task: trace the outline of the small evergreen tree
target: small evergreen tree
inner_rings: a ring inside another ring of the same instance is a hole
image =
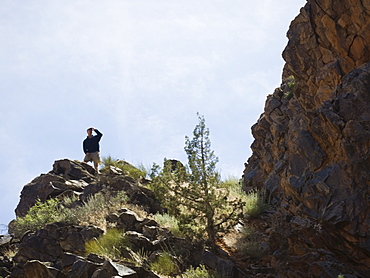
[[[218,159],[211,148],[211,143],[209,137],[209,129],[206,128],[204,116],[200,116],[198,112],[199,123],[196,126],[193,132],[193,138],[185,137],[185,149],[188,159],[188,167],[186,168],[179,163],[175,167],[165,159],[164,168],[156,176],[153,180],[156,184],[157,192],[161,193],[159,197],[164,201],[164,205],[168,208],[170,214],[174,215],[178,218],[180,229],[188,233],[205,233],[211,247],[215,247],[217,233],[234,224],[241,209],[243,204],[240,200],[228,200],[229,190],[223,187],[221,182],[219,173],[215,170]],[[159,170],[157,164],[155,169]]]

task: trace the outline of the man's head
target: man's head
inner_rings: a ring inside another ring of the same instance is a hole
[[[88,137],[92,137],[92,133],[94,129],[94,128],[91,127],[87,129],[87,131]]]

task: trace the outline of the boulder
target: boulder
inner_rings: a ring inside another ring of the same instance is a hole
[[[130,248],[135,252],[137,252],[141,250],[154,251],[159,249],[160,248],[159,243],[159,241],[152,241],[146,237],[142,234],[134,231],[128,231],[125,233],[125,237],[129,240],[130,244]]]
[[[54,198],[59,196],[68,195],[81,194],[96,178],[94,175],[94,169],[85,163],[65,159],[63,160],[54,161],[53,170],[46,174],[42,174],[23,187],[21,193],[20,200],[15,211],[17,217],[24,217],[30,208],[35,205],[36,201],[39,200],[43,202],[51,198]]]
[[[42,271],[46,273],[50,272],[54,272],[54,268],[58,269],[58,272],[65,273],[78,261],[83,260],[77,254],[84,255],[85,253],[85,242],[99,236],[103,233],[100,229],[94,227],[76,226],[70,226],[60,223],[47,224],[43,229],[40,229],[35,232],[26,234],[19,244],[19,249],[13,260],[17,265],[17,275],[13,276],[21,275],[26,272],[26,264],[32,261],[33,262],[29,267],[33,269],[43,269]],[[87,265],[80,263],[87,269]],[[72,273],[76,272],[78,270],[74,269]],[[53,278],[58,276],[49,276]]]
[[[124,265],[110,261],[105,261],[100,271],[102,272],[98,273],[94,273],[93,277],[105,277],[101,274],[107,274],[111,275],[109,277],[115,276],[131,278],[138,278],[136,271]]]
[[[57,175],[61,175],[67,179],[76,180],[83,180],[87,182],[90,182],[95,179],[95,175],[96,173],[95,169],[86,163],[82,162],[74,161],[72,161],[68,159],[64,159],[62,160],[58,160],[54,162],[53,167],[52,173]]]
[[[24,217],[27,213],[30,208],[35,205],[37,200],[39,200],[43,202],[49,199],[57,196],[63,192],[63,189],[59,186],[65,183],[65,179],[59,176],[52,174],[42,174],[23,187],[21,193],[20,200],[15,210],[16,216],[19,217]]]
[[[100,265],[92,262],[80,259],[75,262],[74,263],[69,271],[67,275],[68,278],[91,278],[94,273],[99,266],[100,268]]]
[[[218,274],[222,276],[223,277],[239,277],[239,271],[235,264],[231,261],[232,260],[222,258],[209,251],[205,251],[203,255],[203,261],[204,265],[205,265],[211,269],[216,270]]]
[[[120,213],[118,217],[115,222],[117,223],[117,227],[126,231],[131,230],[137,231],[135,230],[137,230],[136,226],[144,220],[140,219],[139,219],[138,215],[134,212],[130,210],[126,209],[123,209]]]
[[[37,260],[32,260],[27,262],[24,266],[25,277],[30,278],[64,278],[67,277],[63,274],[57,269],[48,265]]]

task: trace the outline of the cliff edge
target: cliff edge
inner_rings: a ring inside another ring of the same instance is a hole
[[[298,16],[292,21],[288,34],[289,42],[283,54],[286,63],[284,68],[282,85],[267,97],[264,112],[252,128],[252,132],[255,139],[251,147],[253,152],[244,170],[244,188],[265,188],[271,196],[271,204],[277,209],[271,218],[279,221],[280,229],[274,228],[266,232],[273,256],[273,267],[288,277],[337,277],[341,272],[352,276],[345,277],[370,277],[370,186],[370,83],[370,2],[363,0],[358,1],[344,0],[339,3],[332,0],[309,0]],[[291,268],[295,265],[298,271],[293,275]]]

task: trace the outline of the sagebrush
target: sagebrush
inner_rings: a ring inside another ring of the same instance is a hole
[[[105,173],[109,171],[109,167],[111,166],[115,167],[119,169],[123,172],[123,174],[127,175],[137,180],[144,178],[147,176],[148,172],[141,162],[141,164],[140,164],[136,167],[131,164],[127,162],[122,160],[116,159],[110,156],[106,156],[108,157],[103,157],[102,161],[103,163],[103,167],[101,170],[102,173]]]
[[[48,223],[59,222],[63,222],[69,224],[92,224],[98,226],[103,229],[106,229],[106,216],[110,213],[124,206],[127,202],[127,195],[123,192],[119,192],[115,194],[105,193],[100,192],[91,196],[80,206],[73,206],[75,199],[68,197],[61,199],[50,199],[43,202],[38,199],[35,205],[30,208],[27,214],[23,217],[17,217],[17,218],[13,225],[13,230],[15,237],[20,238],[26,231],[34,231],[43,227]]]

